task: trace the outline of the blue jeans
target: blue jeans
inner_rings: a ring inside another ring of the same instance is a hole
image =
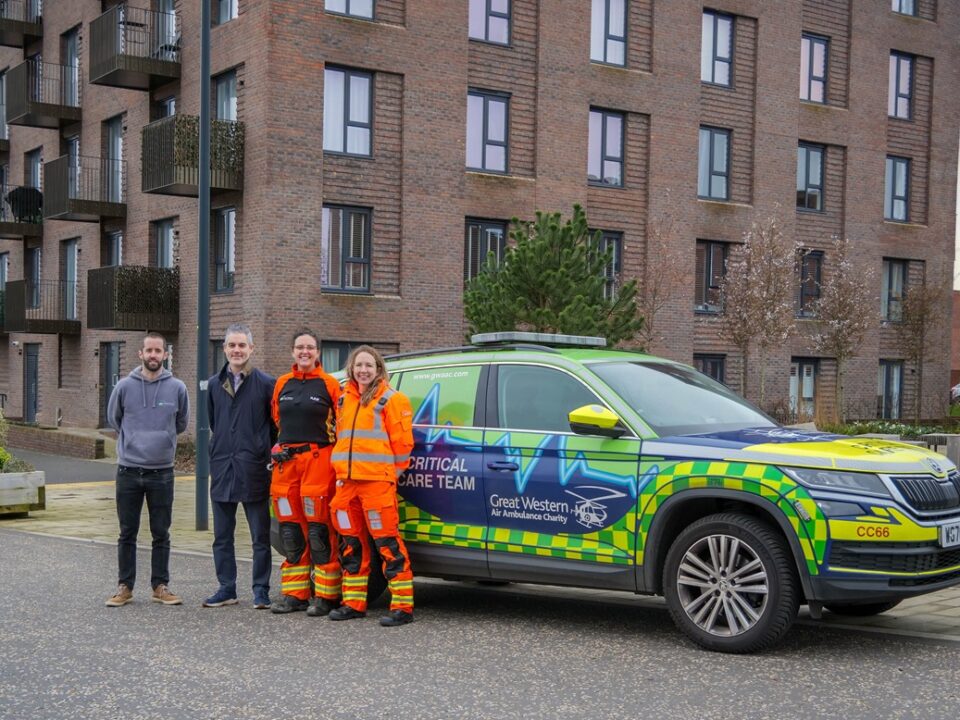
[[[159,584],[169,584],[170,529],[174,494],[173,467],[156,470],[118,466],[116,481],[116,501],[120,531],[118,543],[119,582],[124,584],[132,590],[136,579],[136,563],[137,539],[144,499],[147,503],[152,543],[151,566],[151,587],[156,588]]]
[[[237,568],[234,543],[237,507],[241,503],[212,501],[214,533],[213,553],[216,573],[221,588],[236,597]],[[253,554],[252,585],[255,595],[259,589],[268,595],[272,568],[272,554],[269,535],[270,530],[269,497],[260,501],[242,502],[251,535]]]

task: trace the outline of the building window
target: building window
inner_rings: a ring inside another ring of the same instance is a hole
[[[695,291],[695,308],[698,312],[717,313],[722,310],[722,300],[720,292],[721,282],[725,272],[725,265],[727,257],[727,243],[698,240],[696,244]]]
[[[889,66],[889,82],[888,115],[892,117],[907,119],[911,118],[912,75],[914,58],[912,56],[896,52],[891,52]]]
[[[324,151],[354,155],[371,156],[372,118],[372,93],[373,77],[370,73],[336,68],[326,68],[324,76],[324,113],[323,146]]]
[[[701,81],[729,87],[732,83],[731,67],[732,63],[733,29],[733,20],[731,16],[709,11],[704,11],[702,21],[701,74]]]
[[[72,239],[61,242],[61,277],[63,278],[62,303],[63,317],[67,320],[79,320],[78,303],[78,292],[77,283],[79,271],[78,265],[79,259],[79,244],[77,239]]]
[[[4,292],[9,278],[9,269],[10,261],[9,252],[0,253],[0,292]]]
[[[823,211],[823,166],[824,148],[821,146],[801,144],[798,149],[796,178],[797,176],[797,188],[796,205],[798,209]]]
[[[464,270],[464,283],[477,276],[488,261],[498,266],[502,261],[506,245],[506,223],[497,221],[490,221],[467,219],[465,235]]]
[[[798,317],[813,317],[816,309],[816,304],[820,297],[821,279],[823,256],[821,251],[803,251],[799,260],[799,282],[797,312]]]
[[[212,15],[212,20],[214,25],[218,25],[223,24],[238,17],[238,0],[213,0]]]
[[[892,11],[901,14],[912,16],[916,16],[916,4],[915,0],[891,0],[891,7]]]
[[[215,291],[223,292],[232,290],[234,286],[235,274],[235,230],[236,212],[235,208],[224,208],[215,211],[214,221],[215,253]]]
[[[699,197],[708,199],[727,200],[729,196],[728,180],[729,172],[729,152],[730,130],[708,127],[701,127],[699,133],[698,193]]]
[[[471,39],[506,45],[510,43],[510,0],[469,0],[469,23],[468,34]]]
[[[153,223],[154,227],[155,249],[155,262],[157,267],[162,268],[174,268],[174,223],[172,218],[157,221]]]
[[[79,26],[61,35],[61,50],[63,82],[63,105],[77,107],[80,103],[80,43]]]
[[[615,299],[622,267],[622,248],[623,240],[621,232],[603,231],[600,236],[599,250],[605,253],[611,251],[610,262],[604,270],[605,281],[604,292],[604,297],[609,300]]]
[[[588,152],[588,182],[593,185],[623,186],[623,155],[624,117],[622,113],[595,109],[591,109],[589,115]]]
[[[592,0],[591,23],[591,61],[621,66],[626,64],[625,56],[626,38],[626,7],[628,0]]]
[[[350,352],[355,348],[363,344],[370,344],[368,343],[322,340],[320,350],[320,360],[323,368],[330,373],[345,369],[346,363]]]
[[[152,120],[157,120],[175,115],[176,111],[176,97],[172,95],[156,101],[153,105]]]
[[[882,266],[881,289],[881,319],[890,322],[898,322],[902,320],[903,300],[907,274],[907,260],[884,259]]]
[[[790,408],[791,416],[798,421],[808,421],[814,418],[816,401],[816,379],[818,372],[818,361],[814,359],[795,359],[791,363],[789,387]]]
[[[36,308],[40,306],[41,271],[42,265],[42,248],[38,246],[27,249],[25,255],[25,273],[27,293],[27,307]]]
[[[725,383],[725,355],[694,354],[694,367],[700,372],[718,382]]]
[[[371,292],[370,269],[371,244],[370,237],[371,209],[330,205],[323,208],[322,213],[321,264],[321,285],[323,289],[356,292]]]
[[[800,96],[802,100],[819,103],[826,103],[826,85],[828,50],[828,39],[819,36],[804,34],[802,38],[801,51],[801,67]]]
[[[506,173],[508,165],[508,135],[509,98],[505,95],[472,90],[468,92],[467,117],[466,165],[468,169],[495,172]]]
[[[38,189],[42,189],[42,167],[43,163],[42,156],[42,148],[38,148],[24,153],[24,183],[26,187],[30,187]]]
[[[105,266],[119,266],[123,264],[123,234],[120,230],[106,233],[105,241],[106,245],[105,262]]]
[[[903,362],[899,360],[879,360],[877,404],[877,414],[880,419],[900,419],[902,407]]]
[[[238,118],[237,105],[237,78],[235,69],[218,75],[214,78],[215,90],[215,111],[214,118],[218,120],[235,122]]]
[[[374,15],[374,0],[326,0],[325,5],[325,9],[327,12],[366,19],[373,19]]]
[[[886,220],[905,222],[909,221],[909,189],[910,159],[901,157],[888,156],[886,160],[885,183],[884,216]]]

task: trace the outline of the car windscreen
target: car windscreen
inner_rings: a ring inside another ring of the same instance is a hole
[[[775,422],[724,386],[691,368],[664,362],[614,362],[588,364],[589,368],[624,399],[660,437],[732,431],[752,427],[774,427]]]

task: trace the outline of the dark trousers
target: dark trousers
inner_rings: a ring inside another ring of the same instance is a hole
[[[151,567],[151,587],[156,588],[159,584],[169,584],[170,529],[174,494],[173,468],[155,470],[118,466],[116,481],[116,502],[120,530],[118,545],[119,582],[133,589],[136,577],[137,538],[140,526],[141,515],[144,499],[147,504],[152,542]]]
[[[216,573],[221,588],[236,595],[237,570],[234,539],[235,535],[237,506],[241,503],[212,501],[214,533],[213,553]],[[242,503],[250,531],[253,551],[252,585],[254,592],[261,590],[269,594],[270,579],[272,567],[272,554],[269,535],[270,531],[269,497],[262,500]]]

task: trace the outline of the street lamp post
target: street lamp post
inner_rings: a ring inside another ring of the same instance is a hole
[[[199,180],[198,276],[197,317],[197,379],[198,383],[196,421],[196,530],[208,530],[209,424],[207,400],[208,394],[207,386],[209,333],[209,242],[210,206],[210,0],[200,0],[200,51]]]

